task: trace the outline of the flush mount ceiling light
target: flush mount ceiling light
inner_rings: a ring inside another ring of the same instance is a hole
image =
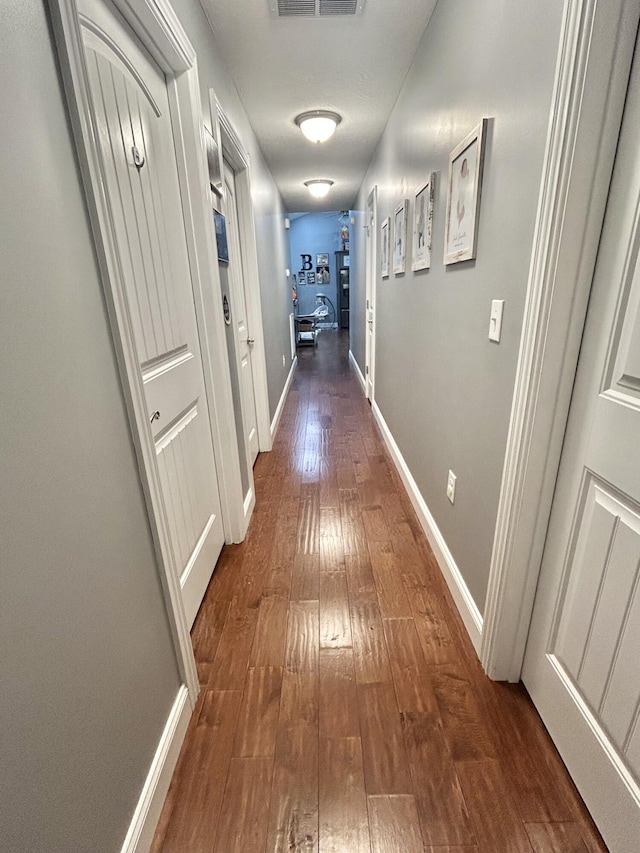
[[[295,119],[295,123],[300,129],[306,138],[315,143],[322,143],[329,139],[333,134],[337,126],[341,121],[341,116],[334,112],[319,110],[315,110],[299,114]]]
[[[327,179],[316,179],[304,182],[304,184],[308,189],[312,196],[316,198],[322,198],[326,196],[334,182]]]

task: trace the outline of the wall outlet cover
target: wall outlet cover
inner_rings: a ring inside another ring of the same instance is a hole
[[[454,505],[455,497],[456,482],[457,478],[456,476],[450,469],[448,473],[447,486],[447,496],[450,502]]]

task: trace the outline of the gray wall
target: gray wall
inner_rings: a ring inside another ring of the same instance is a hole
[[[289,315],[292,310],[291,285],[285,274],[289,264],[288,237],[284,227],[285,213],[279,193],[264,159],[234,84],[230,77],[206,16],[197,0],[172,0],[172,5],[197,53],[204,120],[209,124],[209,88],[213,89],[224,111],[238,135],[251,163],[252,196],[256,233],[261,299],[266,355],[270,412],[273,417],[291,366],[289,327]]]
[[[439,0],[358,198],[358,209],[364,210],[371,187],[377,183],[379,223],[404,199],[411,196],[430,171],[437,171],[431,269],[377,281],[377,333],[375,398],[481,612],[484,606],[515,372],[563,4],[557,0],[486,0],[482,4],[459,0]],[[443,267],[444,226],[449,153],[485,116],[490,118],[476,261]],[[364,369],[364,257],[361,233],[356,228],[352,293],[352,351]],[[506,300],[501,344],[487,340],[491,299]],[[455,506],[445,498],[448,468],[458,476]]]
[[[0,102],[2,110],[0,241],[2,284],[0,291],[1,410],[0,453],[0,848],[11,853],[94,853],[119,850],[180,682],[164,606],[110,335],[48,24],[41,0],[4,0],[0,10]]]

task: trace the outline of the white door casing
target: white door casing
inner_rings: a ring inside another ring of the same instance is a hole
[[[240,244],[246,315],[253,342],[251,346],[251,361],[259,450],[264,453],[272,448],[271,422],[268,392],[266,360],[258,261],[251,182],[250,158],[244,149],[236,132],[218,101],[214,91],[210,89],[209,98],[211,122],[223,156],[233,169],[239,240]]]
[[[365,265],[365,372],[366,397],[372,402],[374,398],[375,342],[375,311],[377,264],[376,246],[377,242],[377,186],[374,186],[367,200],[365,235],[366,244]]]
[[[113,0],[116,7],[166,75],[191,274],[207,390],[227,541],[241,541],[244,528],[244,515],[229,370],[224,335],[224,323],[221,304],[214,296],[219,287],[214,235],[206,186],[207,165],[202,136],[202,117],[195,51],[167,0]],[[131,429],[140,472],[179,669],[188,690],[190,707],[194,706],[200,688],[162,494],[154,442],[148,418],[148,406],[143,387],[115,241],[95,125],[77,5],[75,0],[49,0],[54,34],[85,191],[96,250]]]
[[[537,210],[519,354],[483,621],[481,659],[487,674],[493,679],[519,681],[548,524],[596,256],[624,104],[640,11],[637,0],[565,0],[547,142]]]
[[[599,252],[551,520],[523,670],[523,680],[612,853],[625,853],[638,847],[640,836],[640,513],[640,163],[637,141],[640,125],[640,57],[636,54]]]
[[[154,442],[164,505],[188,623],[194,620],[224,541],[215,463],[192,290],[165,77],[115,12],[95,0],[80,0],[82,32],[93,110],[127,303]]]
[[[255,463],[259,450],[252,356],[255,339],[251,337],[248,320],[245,293],[245,284],[242,263],[242,251],[240,243],[238,211],[237,207],[235,179],[233,167],[225,160],[224,178],[225,184],[225,194],[224,205],[227,221],[227,232],[229,255],[229,277],[232,307],[232,321],[234,325],[234,337],[237,346],[238,372],[241,387],[242,413],[246,446],[250,468]]]

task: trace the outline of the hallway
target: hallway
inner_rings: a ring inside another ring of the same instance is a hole
[[[392,853],[498,851],[606,851],[522,686],[492,683],[485,678],[348,361],[348,335],[322,333],[318,347],[298,350],[299,363],[271,454],[260,454],[255,469],[257,503],[245,543],[224,548],[192,633],[202,688],[151,849],[157,853],[314,851]]]

